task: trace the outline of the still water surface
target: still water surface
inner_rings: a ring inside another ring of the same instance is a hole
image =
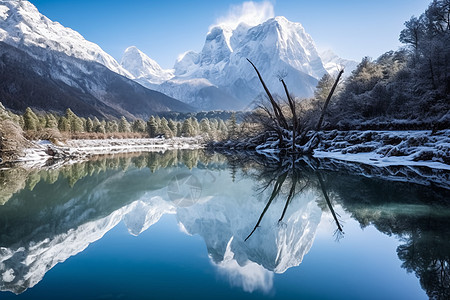
[[[186,150],[170,152],[95,158],[87,162],[45,170],[26,170],[19,168],[0,171],[0,244],[0,299],[429,299],[449,299],[450,215],[449,194],[447,189],[364,177],[346,172],[329,171],[299,163],[262,164],[251,160]]]

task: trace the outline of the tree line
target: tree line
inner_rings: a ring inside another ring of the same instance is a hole
[[[121,134],[134,133],[142,137],[151,137],[149,138],[162,137],[168,138],[177,137],[189,137],[200,136],[210,139],[224,139],[237,130],[236,114],[232,113],[230,119],[225,121],[219,118],[212,118],[210,119],[205,117],[200,120],[192,116],[183,120],[165,119],[167,118],[151,115],[147,121],[141,119],[129,120],[123,116],[119,119],[106,119],[100,120],[96,117],[92,118],[78,117],[69,107],[62,116],[52,113],[35,113],[29,106],[25,111],[23,115],[15,115],[14,119],[29,136],[39,135],[45,132],[56,132],[69,134],[73,137],[83,136],[89,136],[90,133],[100,134]]]

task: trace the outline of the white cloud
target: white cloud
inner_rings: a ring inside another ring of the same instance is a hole
[[[273,4],[267,1],[259,2],[248,1],[243,3],[239,5],[232,5],[225,16],[218,18],[216,22],[213,26],[220,25],[224,25],[229,27],[234,30],[239,24],[243,22],[251,26],[255,26],[262,23],[270,18],[274,17],[274,9]]]

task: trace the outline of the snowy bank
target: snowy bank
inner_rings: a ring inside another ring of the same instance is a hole
[[[163,152],[167,150],[180,149],[199,149],[203,147],[203,141],[200,137],[184,138],[175,137],[170,139],[152,138],[120,139],[91,139],[69,140],[65,142],[57,142],[54,144],[47,140],[33,141],[32,146],[24,150],[25,155],[19,158],[17,162],[35,166],[44,165],[48,160],[57,159],[73,160],[76,161],[85,159],[93,155],[102,155],[120,153],[147,152]]]
[[[320,133],[321,141],[313,156],[317,158],[325,158],[353,162],[357,162],[380,167],[395,166],[424,166],[437,169],[450,170],[450,130],[444,130],[433,133],[429,131],[336,131]]]

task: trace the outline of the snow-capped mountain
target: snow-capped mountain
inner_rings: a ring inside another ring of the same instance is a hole
[[[278,78],[283,77],[289,88],[291,93],[303,97],[311,96],[319,79],[329,70],[333,73],[333,66],[327,66],[335,62],[340,58],[324,56],[328,70],[320,56],[312,39],[300,23],[291,22],[283,17],[275,17],[255,26],[250,26],[244,23],[232,28],[225,24],[218,25],[211,28],[208,33],[202,51],[198,53],[189,51],[179,56],[173,68],[173,76],[157,87],[155,79],[147,80],[142,76],[133,76],[135,80],[146,86],[154,88],[180,100],[201,107],[208,104],[204,99],[200,99],[198,91],[208,86],[220,90],[224,96],[222,106],[234,109],[246,107],[257,96],[263,92],[261,85],[254,70],[246,58],[250,59],[258,68],[272,93],[284,95],[284,91]],[[145,65],[128,61],[132,58],[128,56],[122,60],[122,66],[135,74],[144,74],[148,72]],[[130,64],[134,68],[127,68]],[[139,65],[138,70],[134,67]]]
[[[103,117],[107,116],[146,117],[155,112],[172,110],[185,111],[192,111],[191,107],[158,92],[149,90],[129,79],[133,76],[120,65],[116,60],[106,53],[97,45],[84,39],[79,33],[45,17],[30,2],[23,0],[0,0],[0,74],[2,85],[0,89],[0,98],[5,106],[17,112],[23,112],[27,106],[40,110],[65,111],[68,107],[81,116],[94,116]]]
[[[343,67],[345,71],[343,75],[344,77],[348,77],[351,73],[355,69],[358,64],[358,62],[351,60],[344,59],[335,54],[332,50],[328,50],[321,52],[320,55],[322,62],[325,68],[330,75],[336,75]]]
[[[130,76],[130,74],[111,56],[105,52],[96,44],[86,40],[77,32],[58,23],[52,21],[40,13],[34,5],[27,1],[17,0],[2,0],[0,3],[0,20],[2,21],[0,27],[0,40],[8,44],[23,50],[30,54],[37,59],[43,60],[47,57],[40,56],[31,50],[35,47],[60,52],[70,57],[74,57],[82,60],[98,62],[113,71],[121,75]]]
[[[123,55],[121,63],[122,67],[129,71],[134,79],[141,80],[141,79],[145,80],[151,84],[160,84],[165,81],[173,77],[173,70],[166,70],[162,69],[158,63],[150,58],[134,46],[131,46],[126,49]]]

